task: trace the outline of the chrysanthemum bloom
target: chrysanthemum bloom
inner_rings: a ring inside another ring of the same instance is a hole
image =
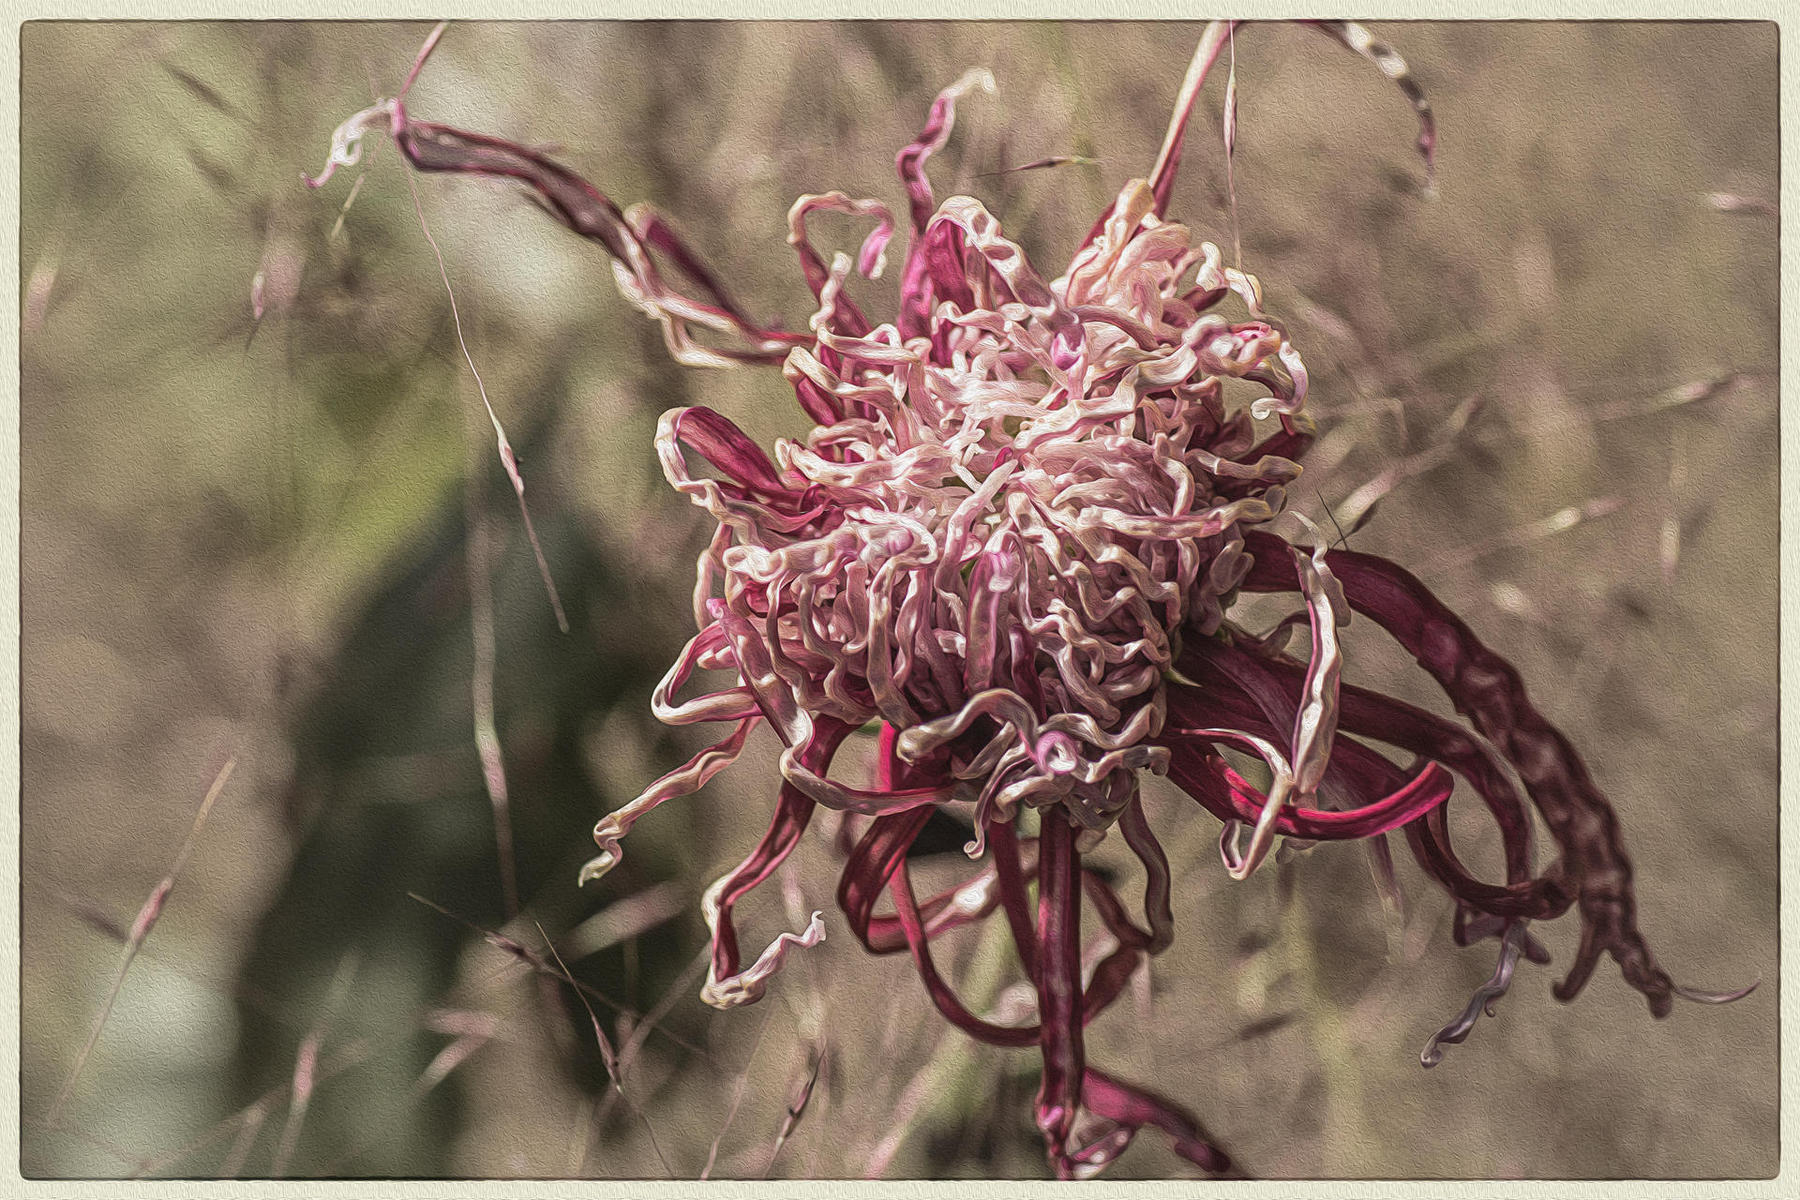
[[[1635,926],[1630,870],[1613,812],[1568,742],[1531,707],[1517,674],[1401,567],[1364,553],[1294,546],[1273,531],[1311,435],[1305,366],[1282,325],[1263,310],[1261,285],[1166,216],[1188,114],[1229,30],[1217,24],[1204,35],[1155,166],[1125,186],[1059,276],[1046,281],[980,202],[966,195],[935,202],[924,164],[949,136],[959,98],[992,80],[974,71],[937,97],[918,139],[898,154],[908,234],[894,319],[877,323],[844,294],[851,271],[880,276],[897,219],[883,203],[831,193],[800,198],[787,222],[817,307],[804,334],[755,323],[654,212],[621,211],[584,180],[528,148],[412,119],[398,99],[375,106],[340,129],[332,163],[351,161],[364,130],[384,124],[414,167],[521,179],[570,227],[609,249],[621,290],[663,326],[671,352],[690,365],[779,364],[814,428],[766,454],[723,415],[701,406],[665,413],[655,442],[667,477],[717,524],[698,569],[693,637],[651,700],[662,721],[726,725],[725,737],[600,822],[586,880],[610,869],[635,821],[727,768],[763,723],[784,745],[777,813],[759,846],[704,896],[714,951],[703,998],[725,1008],[758,1000],[787,956],[825,936],[822,913],[745,965],[732,910],[786,859],[819,806],[861,817],[836,898],[850,929],[872,953],[910,953],[934,1006],[957,1027],[988,1044],[1039,1047],[1044,1064],[1035,1117],[1059,1176],[1085,1175],[1111,1162],[1144,1124],[1157,1126],[1197,1165],[1223,1172],[1230,1164],[1182,1107],[1088,1065],[1082,1032],[1173,937],[1170,867],[1138,797],[1141,772],[1165,774],[1224,823],[1219,851],[1232,877],[1248,877],[1280,837],[1313,842],[1404,835],[1420,866],[1457,900],[1456,942],[1493,935],[1502,943],[1495,977],[1425,1049],[1427,1066],[1507,987],[1519,956],[1548,961],[1526,924],[1579,909],[1583,937],[1557,997],[1571,1000],[1606,951],[1661,1017],[1681,991],[1659,967]],[[1000,913],[1036,998],[1035,1013],[983,1016],[969,1010],[933,963],[934,937]],[[1341,631],[1354,611],[1389,632],[1442,687],[1468,726],[1341,682]],[[909,880],[907,852],[935,809],[966,812],[979,871],[961,886],[921,899]],[[1459,776],[1493,815],[1504,841],[1505,882],[1475,879],[1451,847],[1446,806]],[[1141,923],[1083,855],[1116,829],[1146,872]],[[875,222],[856,260],[816,252],[805,224],[819,210],[855,214]],[[1305,606],[1270,636],[1250,636],[1230,616],[1240,592],[1294,592]],[[870,789],[831,778],[832,758],[853,732],[879,727],[878,778]],[[1405,83],[1424,117],[1421,148],[1431,152],[1431,120],[1397,57],[1352,26],[1331,30]],[[1534,874],[1531,807],[1543,818],[1560,854]],[[1227,764],[1226,749],[1262,759],[1272,783],[1261,790]],[[731,687],[684,697],[695,670],[729,672]],[[1303,659],[1282,652],[1289,624],[1311,630]],[[1226,402],[1227,383],[1263,391],[1249,406]],[[1404,770],[1373,748],[1378,743],[1416,756]],[[1099,933],[1084,942],[1084,900]]]

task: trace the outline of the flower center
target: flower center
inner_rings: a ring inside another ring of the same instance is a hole
[[[717,510],[723,530],[713,553],[733,627],[754,632],[774,685],[803,713],[859,726],[877,718],[902,731],[898,752],[915,763],[936,755],[951,776],[978,788],[976,827],[1025,805],[1063,804],[1088,828],[1105,828],[1131,798],[1138,769],[1162,770],[1168,751],[1147,743],[1164,723],[1163,680],[1185,622],[1213,629],[1242,570],[1240,529],[1272,518],[1297,467],[1280,457],[1242,463],[1254,440],[1251,415],[1224,411],[1222,380],[1247,377],[1271,389],[1267,411],[1297,414],[1306,378],[1279,328],[1261,317],[1253,278],[1221,270],[1215,246],[1191,247],[1185,229],[1150,215],[1137,183],[1123,193],[1111,219],[1060,279],[1046,285],[976,200],[955,196],[941,208],[925,234],[937,302],[910,338],[889,323],[871,328],[841,297],[850,262],[840,255],[822,292],[813,345],[790,353],[788,375],[821,392],[844,415],[774,449],[785,503],[736,504]],[[1234,290],[1249,304],[1251,320],[1233,323],[1211,310]]]

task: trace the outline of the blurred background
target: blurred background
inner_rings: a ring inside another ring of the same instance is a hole
[[[777,371],[693,371],[671,365],[655,327],[616,295],[606,259],[498,183],[424,176],[417,197],[443,252],[470,350],[523,464],[531,510],[571,625],[560,634],[458,346],[447,296],[392,146],[309,193],[337,124],[404,80],[428,24],[26,24],[22,34],[22,1164],[26,1176],[1042,1176],[1030,1111],[1038,1057],[974,1045],[937,1019],[907,961],[862,954],[831,903],[839,853],[820,835],[739,912],[748,945],[825,908],[830,938],[790,966],[761,1005],[720,1014],[702,1006],[700,892],[754,844],[774,803],[772,738],[702,792],[643,821],[618,871],[578,891],[595,820],[702,744],[649,718],[648,693],[687,637],[693,563],[709,526],[663,483],[650,440],[663,409],[705,401],[766,442],[806,427]],[[1427,1072],[1418,1051],[1493,969],[1493,947],[1455,949],[1448,902],[1405,862],[1406,913],[1387,918],[1356,846],[1327,846],[1233,885],[1217,861],[1216,822],[1156,782],[1147,794],[1176,866],[1176,945],[1089,1034],[1095,1060],[1188,1104],[1253,1176],[1744,1177],[1776,1170],[1777,73],[1774,24],[1511,24],[1376,26],[1409,60],[1440,120],[1438,194],[1426,197],[1410,108],[1372,66],[1301,27],[1249,26],[1237,40],[1236,236],[1305,354],[1324,435],[1292,500],[1311,517],[1371,515],[1351,544],[1406,563],[1515,663],[1616,803],[1637,870],[1642,926],[1678,982],[1715,989],[1764,980],[1746,1001],[1653,1019],[1608,962],[1572,1006],[1549,996],[1575,948],[1575,920],[1537,927],[1558,963],[1524,968],[1494,1018]],[[1123,181],[1148,170],[1200,27],[1114,24],[629,24],[453,25],[408,98],[415,115],[550,148],[618,201],[656,204],[759,313],[800,323],[812,309],[784,236],[793,197],[833,189],[903,203],[891,166],[938,91],[972,65],[991,68],[999,93],[970,98],[933,173],[939,195],[977,194],[1052,277]],[[1173,214],[1232,252],[1216,78],[1197,112]],[[507,881],[474,733],[483,679],[506,769],[519,915],[508,920]],[[1442,709],[1406,658],[1361,620],[1349,631],[1350,677]],[[233,765],[89,1052],[139,908],[176,861],[210,785]],[[977,931],[943,953],[977,1009],[1004,988],[996,942]],[[1151,1132],[1113,1170],[1121,1178],[1192,1174]],[[957,836],[915,865],[927,888],[959,871]],[[609,1087],[594,1021],[623,1059],[622,1088]],[[848,249],[863,229],[821,218],[819,242]],[[1474,822],[1458,842],[1492,872]],[[1049,155],[1098,160],[1008,173]]]

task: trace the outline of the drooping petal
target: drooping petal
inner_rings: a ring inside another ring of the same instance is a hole
[[[1310,558],[1297,548],[1293,552],[1310,621],[1312,636],[1312,649],[1302,689],[1302,702],[1294,720],[1291,748],[1296,805],[1310,805],[1324,773],[1336,731],[1342,657],[1336,628],[1348,618],[1341,592],[1324,558],[1324,544],[1321,538]]]
[[[1470,783],[1487,805],[1501,831],[1508,879],[1516,883],[1530,878],[1530,819],[1524,800],[1497,751],[1478,733],[1424,710],[1353,685],[1340,684],[1339,725],[1344,731],[1391,745],[1448,767]],[[1211,704],[1228,708],[1234,720],[1249,719],[1232,694],[1242,694],[1266,720],[1280,724],[1297,703],[1304,666],[1272,653],[1249,653],[1210,639],[1190,643],[1179,662],[1182,672],[1208,691]],[[1191,724],[1191,695],[1181,690],[1171,702]]]
[[[1166,210],[1181,160],[1187,123],[1209,73],[1237,23],[1230,21],[1215,21],[1208,24],[1194,53],[1176,101],[1170,123],[1148,179],[1154,201],[1153,210],[1159,215]]]
[[[915,810],[882,816],[872,821],[849,855],[840,878],[837,899],[851,929],[872,953],[888,952],[887,944],[871,937],[871,922],[876,903],[909,847],[929,818],[928,809]]]
[[[732,1008],[755,1002],[765,993],[770,978],[781,970],[793,950],[813,947],[825,939],[825,931],[822,913],[815,910],[806,929],[798,934],[785,932],[777,936],[750,967],[735,975],[722,979],[709,977],[701,992],[701,999],[707,1004],[720,1008]]]
[[[1173,939],[1173,916],[1171,906],[1171,876],[1167,856],[1144,815],[1141,796],[1134,796],[1131,803],[1121,816],[1120,827],[1125,840],[1145,869],[1146,878],[1143,908],[1152,936],[1147,948],[1150,954],[1159,954],[1171,944]]]
[[[735,869],[710,886],[703,899],[702,912],[714,941],[710,981],[731,980],[739,971],[738,941],[732,915],[736,903],[770,876],[790,854],[807,827],[815,807],[812,801],[791,787],[783,787],[775,816],[763,838],[749,856]]]
[[[1508,926],[1496,968],[1488,981],[1476,990],[1462,1013],[1454,1020],[1433,1034],[1420,1056],[1421,1065],[1427,1068],[1437,1065],[1442,1060],[1444,1044],[1461,1044],[1468,1037],[1482,1013],[1494,1015],[1493,1003],[1509,990],[1514,970],[1520,956],[1525,927],[1523,922],[1515,922]]]
[[[834,191],[817,195],[805,195],[796,200],[788,213],[789,241],[799,253],[807,280],[816,298],[821,294],[828,274],[824,260],[813,247],[805,231],[806,218],[814,212],[826,211],[873,218],[877,227],[867,235],[858,256],[858,270],[868,278],[878,278],[885,267],[885,249],[896,226],[891,211],[881,202],[868,199],[853,199],[842,192]]]
[[[908,194],[912,226],[916,234],[924,230],[934,208],[933,193],[924,169],[925,161],[945,145],[954,126],[957,101],[977,87],[991,95],[996,88],[992,73],[984,68],[972,68],[938,95],[931,106],[926,122],[915,140],[898,153],[895,165]]]
[[[733,482],[757,498],[765,501],[790,500],[796,492],[782,481],[766,454],[729,419],[706,407],[697,406],[666,411],[659,422],[657,444],[667,479],[677,490],[695,495],[699,481],[693,480],[679,454],[681,448],[693,450]]]
[[[1098,872],[1082,870],[1082,888],[1102,925],[1116,945],[1093,965],[1082,998],[1082,1018],[1084,1025],[1090,1023],[1118,998],[1134,973],[1148,958],[1153,935],[1132,923],[1122,902],[1107,881]]]
[[[699,301],[668,285],[653,257],[653,241],[680,247],[672,257],[716,300],[724,299],[715,279],[676,238],[655,233],[649,242],[637,230],[657,225],[642,211],[636,229],[615,204],[589,182],[548,157],[514,142],[410,118],[401,102],[391,100],[389,133],[414,169],[517,179],[528,186],[554,216],[579,235],[599,242],[614,257],[615,278],[624,294],[662,325],[669,351],[680,361],[699,366],[722,366],[742,362],[780,362],[790,346],[807,340],[803,335],[759,327],[745,319],[733,304]],[[730,335],[725,345],[707,346],[694,338],[691,327],[696,325]],[[366,132],[367,121],[346,135]]]
[[[1056,811],[1045,812],[1040,840],[1037,934],[1041,965],[1037,980],[1043,1071],[1036,1103],[1036,1124],[1045,1137],[1052,1162],[1062,1171],[1066,1160],[1066,1149],[1081,1100],[1085,1064],[1081,1004],[1080,908],[1079,859],[1073,826]]]
[[[1171,1138],[1173,1149],[1184,1158],[1213,1173],[1224,1174],[1231,1169],[1231,1161],[1194,1118],[1177,1105],[1149,1091],[1123,1082],[1096,1069],[1088,1068],[1083,1081],[1083,1100],[1095,1114],[1120,1126],[1132,1133],[1147,1125],[1158,1127]],[[1124,1149],[1121,1144],[1112,1148],[1112,1158]]]
[[[596,826],[593,834],[601,852],[582,867],[577,881],[581,884],[600,878],[618,864],[622,855],[620,843],[639,819],[668,800],[697,791],[740,756],[747,736],[762,718],[759,714],[739,721],[734,732],[724,740],[700,752],[680,767],[659,778],[635,799],[606,816]]]
[[[672,698],[687,682],[701,659],[728,647],[722,628],[715,622],[706,626],[687,644],[653,692],[651,704],[653,715],[666,724],[677,725],[719,721],[740,721],[760,713],[753,694],[746,687],[734,687],[707,694],[681,704],[672,703]]]
[[[1417,147],[1426,164],[1427,186],[1431,186],[1435,168],[1435,153],[1437,137],[1435,117],[1422,89],[1413,77],[1405,61],[1391,46],[1376,40],[1359,24],[1349,21],[1317,21],[1312,23],[1342,45],[1372,62],[1399,87],[1412,105],[1419,121]]]
[[[995,85],[990,71],[974,68],[937,96],[917,139],[898,153],[895,164],[908,194],[911,235],[902,277],[898,326],[902,335],[910,339],[926,331],[927,317],[934,305],[934,286],[928,270],[924,234],[934,207],[934,199],[924,162],[945,144],[954,125],[957,100],[978,86],[991,94]]]
[[[1571,1000],[1585,983],[1602,952],[1612,953],[1629,983],[1646,997],[1654,1016],[1666,1016],[1672,1006],[1673,982],[1659,966],[1636,926],[1636,904],[1631,889],[1631,866],[1622,846],[1616,815],[1571,744],[1531,703],[1516,669],[1490,650],[1413,576],[1384,559],[1349,551],[1332,551],[1327,556],[1352,608],[1377,622],[1408,650],[1482,732],[1507,755],[1563,852],[1565,867],[1576,887],[1583,923],[1583,938],[1570,974],[1553,990],[1559,999]],[[1284,591],[1297,587],[1292,564],[1277,557],[1275,539],[1259,533],[1245,539],[1257,562],[1242,584],[1249,591]]]
[[[985,1020],[970,1012],[940,975],[930,950],[928,935],[912,888],[903,856],[888,881],[887,890],[894,900],[899,922],[916,968],[935,1007],[950,1023],[979,1040],[996,1046],[1028,1046],[1040,1041],[1040,1029],[1036,1026],[1001,1026]]]

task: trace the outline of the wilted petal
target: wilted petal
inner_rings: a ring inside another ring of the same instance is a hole
[[[806,929],[799,934],[783,932],[768,946],[751,966],[738,974],[719,979],[709,971],[709,977],[701,992],[701,999],[707,1004],[720,1008],[732,1008],[755,1002],[765,993],[769,979],[784,966],[791,952],[797,948],[811,948],[825,939],[825,930],[822,912],[815,911]]]
[[[594,837],[602,852],[583,866],[577,878],[580,885],[599,878],[616,866],[622,854],[620,843],[639,819],[666,801],[698,790],[739,757],[748,734],[762,718],[754,715],[740,721],[734,733],[723,741],[702,751],[680,767],[659,778],[635,799],[602,819],[595,828]]]

